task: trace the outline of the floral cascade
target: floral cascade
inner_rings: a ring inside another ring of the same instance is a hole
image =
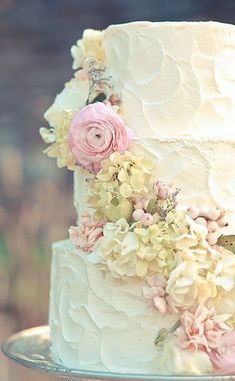
[[[45,152],[51,157],[55,157],[59,167],[66,166],[73,171],[78,165],[89,172],[88,191],[88,204],[93,213],[83,216],[80,224],[69,229],[71,242],[88,256],[88,260],[105,272],[111,273],[113,277],[125,281],[130,279],[143,281],[143,295],[149,308],[158,314],[175,316],[175,324],[168,330],[161,330],[155,340],[156,349],[160,354],[173,353],[177,349],[182,356],[190,352],[209,363],[213,372],[219,374],[230,374],[235,372],[235,319],[235,275],[234,236],[222,236],[221,229],[226,226],[226,217],[223,211],[216,208],[198,208],[193,205],[186,207],[179,204],[177,198],[179,190],[159,179],[157,169],[151,161],[136,153],[133,134],[121,116],[119,97],[113,92],[112,79],[105,71],[105,52],[102,46],[102,32],[86,30],[83,37],[71,50],[74,61],[73,67],[76,71],[73,79],[66,84],[65,88],[45,115],[50,125],[49,129],[41,128],[40,132],[44,141],[50,145]]]

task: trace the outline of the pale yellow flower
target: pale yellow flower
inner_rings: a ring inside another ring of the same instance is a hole
[[[159,221],[145,228],[140,221],[129,226],[128,222],[123,218],[113,223],[107,223],[104,227],[104,236],[100,239],[95,247],[94,254],[98,259],[99,266],[103,270],[111,273],[114,277],[123,278],[134,277],[145,278],[154,274],[162,274],[167,280],[166,292],[172,297],[176,306],[185,308],[194,307],[200,304],[210,307],[217,306],[219,313],[224,306],[230,307],[223,311],[227,315],[227,320],[231,319],[233,309],[232,305],[235,301],[235,255],[224,249],[209,246],[206,240],[206,233],[205,229],[192,221],[184,211],[175,210],[167,214],[166,221]],[[110,171],[103,172],[108,184],[119,180],[113,180],[114,169],[111,164]],[[229,295],[229,300],[223,299]],[[234,321],[228,322],[231,326]]]
[[[235,285],[235,256],[228,251],[221,252],[215,249],[201,246],[201,243],[199,239],[197,246],[178,252],[179,265],[170,273],[167,287],[167,291],[174,299],[176,306],[181,307],[188,307],[193,306],[196,304],[201,304],[210,306],[219,304],[222,298],[229,292],[231,293],[234,289]],[[224,311],[230,313],[230,311]]]
[[[77,43],[71,47],[71,52],[73,59],[73,69],[77,69],[82,67],[87,61],[91,60],[96,61],[99,66],[99,64],[103,65],[105,58],[105,51],[102,45],[103,37],[103,32],[90,29],[86,29],[83,34],[83,38],[77,41]]]
[[[212,299],[217,297],[219,291],[218,286],[223,280],[225,288],[230,280],[219,277],[221,276],[216,277],[216,268],[218,259],[221,256],[219,252],[211,249],[206,240],[207,231],[204,227],[197,224],[191,219],[187,217],[183,211],[177,211],[175,219],[171,221],[170,228],[174,230],[174,234],[170,234],[169,229],[167,234],[172,236],[177,252],[177,266],[170,272],[167,287],[167,291],[174,299],[176,306],[181,307],[185,306],[189,307],[199,303],[203,304]],[[222,265],[218,268],[217,272],[219,275],[219,269],[225,268]]]
[[[173,269],[185,262],[185,269],[190,262],[190,264],[196,262],[194,256],[196,255],[203,271],[205,258],[208,249],[198,248],[198,244],[200,237],[197,238],[192,228],[188,222],[185,213],[180,211],[170,212],[167,221],[159,221],[147,228],[142,226],[141,221],[129,226],[125,218],[113,223],[107,223],[104,227],[104,237],[99,240],[96,248],[102,270],[111,271],[113,276],[125,278],[130,276],[144,278],[149,275],[156,274],[163,274],[167,280],[170,275],[173,284],[174,283],[180,271],[176,270],[174,275]],[[192,286],[189,290],[190,284],[185,284],[183,279],[184,287],[188,287],[181,293],[185,293],[191,303],[195,284],[191,280]],[[183,237],[181,241],[180,250],[177,246],[180,241],[179,237]],[[182,299],[186,299],[185,295],[183,295]],[[171,292],[175,293],[172,287]],[[184,239],[187,235],[187,240]]]
[[[129,220],[133,210],[131,199],[138,195],[144,196],[148,192],[152,185],[153,180],[152,179],[153,165],[143,158],[133,155],[129,151],[122,155],[118,152],[113,152],[107,160],[102,161],[100,170],[96,178],[89,183],[88,194],[89,194],[88,201],[89,205],[103,215],[110,221],[116,222],[119,218],[123,217]]]
[[[95,249],[96,254],[99,258],[100,266],[103,270],[110,271],[114,277],[136,277],[145,278],[146,276],[158,273],[162,274],[167,278],[170,272],[177,266],[177,251],[174,240],[166,231],[170,229],[166,222],[163,221],[146,228],[141,227],[141,223],[129,226],[126,220],[122,218],[118,221],[114,223],[107,223],[104,227],[103,231],[104,235],[99,241]],[[171,233],[174,233],[173,228]]]
[[[165,221],[162,221],[158,223],[150,226],[147,229],[142,227],[141,228],[137,227],[134,230],[138,237],[140,242],[140,249],[137,255],[142,259],[148,262],[148,266],[149,272],[155,273],[159,273],[168,278],[169,273],[176,265],[176,255],[177,251],[173,240],[171,236],[165,232],[169,231],[169,227]]]
[[[197,246],[199,242],[202,247],[209,248],[206,238],[208,232],[206,227],[202,225],[195,223],[192,219],[188,217],[184,211],[177,212],[177,213],[172,226],[175,232],[175,241],[176,247],[180,250],[184,250],[193,247]]]
[[[72,114],[64,111],[59,113],[51,114],[51,120],[53,120],[53,125],[57,127],[48,129],[42,128],[40,129],[40,133],[43,140],[47,143],[51,143],[51,145],[44,151],[49,157],[57,159],[57,164],[59,168],[66,166],[71,170],[74,170],[75,168],[76,161],[69,147],[67,137],[68,133],[68,129],[71,122]]]
[[[56,141],[56,137],[54,131],[54,129],[52,128],[47,128],[41,127],[39,131],[40,134],[44,142],[48,144],[54,143]]]
[[[136,257],[136,253],[138,249],[139,245],[138,239],[135,233],[129,231],[129,225],[125,219],[121,219],[115,223],[108,223],[104,225],[103,232],[103,237],[98,241],[94,248],[94,252],[98,259],[99,265],[102,270],[109,271],[115,277],[120,278],[127,277],[131,277],[135,276]]]
[[[50,146],[44,151],[49,157],[56,158],[58,167],[62,167],[67,166],[71,170],[75,170],[76,161],[68,145],[68,132],[74,113],[79,110],[85,105],[89,90],[88,80],[79,81],[73,78],[65,85],[65,87],[61,93],[57,95],[53,104],[46,112],[44,116],[51,128],[41,128],[40,131],[41,136],[45,143],[50,144]]]

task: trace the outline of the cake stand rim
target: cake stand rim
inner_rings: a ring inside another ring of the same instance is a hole
[[[50,329],[48,325],[42,325],[40,326],[34,327],[22,330],[15,333],[6,338],[1,345],[1,347],[3,354],[16,363],[25,367],[48,375],[69,378],[100,380],[141,381],[235,381],[235,375],[207,375],[199,376],[177,375],[164,375],[123,373],[99,371],[68,368],[60,364],[55,363],[49,356],[44,360],[34,360],[29,358],[22,352],[15,352],[12,348],[12,346],[19,344],[20,340],[24,340],[28,337],[32,338],[39,339],[41,334],[48,338],[46,342],[48,353],[50,348]],[[45,364],[46,361],[49,364]]]

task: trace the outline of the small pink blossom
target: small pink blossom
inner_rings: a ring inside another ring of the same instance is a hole
[[[180,345],[184,349],[193,351],[200,350],[210,353],[212,349],[217,348],[220,340],[225,331],[215,322],[215,318],[214,311],[200,304],[194,312],[186,311],[182,312],[180,318],[181,326],[177,330]]]
[[[219,342],[219,344],[217,348],[211,352],[210,357],[212,363],[214,367],[216,375],[217,374],[229,375],[235,374],[235,330],[233,330],[229,332],[224,334],[221,338]]]
[[[165,200],[170,196],[171,190],[169,186],[164,183],[160,181],[157,181],[154,185],[154,192],[158,199]]]
[[[154,217],[149,213],[144,213],[141,219],[142,224],[145,226],[151,226],[154,222]]]
[[[123,121],[112,108],[112,107],[101,102],[87,105],[78,112],[75,115],[70,126],[68,140],[70,148],[78,164],[90,171],[96,173],[100,170],[100,162],[110,156],[113,152],[117,151],[123,153],[131,146],[133,135],[132,131],[126,127]]]
[[[135,209],[133,213],[132,214],[132,218],[136,221],[140,221],[144,215],[145,213],[146,212],[142,209]]]
[[[70,240],[73,245],[82,250],[85,252],[89,253],[92,251],[93,247],[97,240],[103,236],[103,222],[96,222],[92,221],[89,217],[85,216],[82,219],[82,223],[78,226],[71,226],[69,230]]]
[[[161,275],[153,275],[155,276],[147,277],[146,280],[147,285],[143,287],[143,293],[145,298],[147,299],[149,307],[158,311],[163,314],[169,313],[169,314],[177,312],[172,298],[165,291],[167,283],[166,279]]]
[[[149,201],[147,198],[136,198],[134,201],[134,208],[137,209],[143,209],[144,212],[145,210],[146,212],[147,208]]]

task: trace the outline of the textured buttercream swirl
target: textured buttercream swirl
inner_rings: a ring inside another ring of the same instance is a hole
[[[115,90],[119,93],[122,101],[121,111],[129,127],[133,129],[135,136],[166,136],[171,137],[183,135],[204,136],[235,136],[235,27],[231,25],[213,22],[186,22],[176,23],[168,22],[160,23],[138,22],[128,24],[111,26],[104,31],[103,43],[106,53],[106,64],[108,72],[112,75]]]
[[[165,328],[170,329],[178,319],[177,314],[164,316],[148,308],[142,293],[144,281],[136,281],[126,282],[114,280],[109,274],[105,275],[92,264],[88,262],[86,255],[73,247],[69,241],[63,241],[54,244],[51,278],[50,311],[49,321],[52,341],[52,355],[55,361],[63,364],[68,367],[83,369],[129,373],[160,374],[204,374],[211,371],[211,365],[208,356],[203,353],[192,354],[179,348],[175,340],[167,340],[163,347],[154,347],[154,341],[160,329]]]

